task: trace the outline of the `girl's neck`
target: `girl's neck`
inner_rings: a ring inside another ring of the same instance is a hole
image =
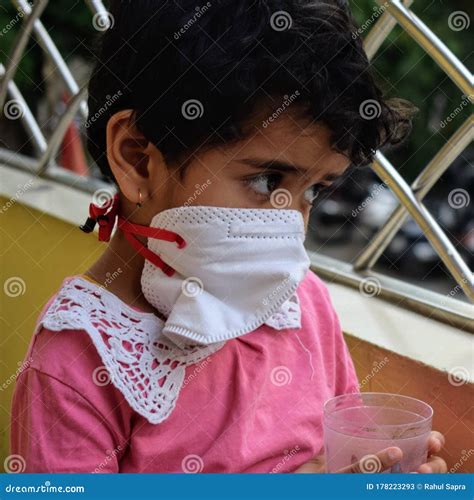
[[[152,312],[164,319],[160,313],[148,303],[142,293],[140,280],[144,264],[144,258],[131,247],[120,230],[117,230],[106,249],[101,256],[84,274],[98,283],[116,296],[128,305],[136,307],[146,312]]]

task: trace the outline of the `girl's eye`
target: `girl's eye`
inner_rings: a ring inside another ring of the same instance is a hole
[[[310,204],[314,204],[315,201],[318,197],[320,193],[326,186],[325,186],[321,184],[314,184],[309,188],[305,191],[304,196],[306,201]]]
[[[257,193],[262,195],[267,196],[277,189],[280,184],[282,180],[282,175],[277,173],[270,173],[268,174],[262,174],[256,177],[251,178],[246,180],[247,185],[253,190]]]

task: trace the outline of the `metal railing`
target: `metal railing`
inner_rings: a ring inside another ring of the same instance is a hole
[[[352,264],[344,263],[310,252],[313,268],[327,279],[356,287],[376,282],[378,289],[378,296],[415,310],[425,315],[451,324],[468,331],[474,331],[474,310],[472,305],[375,272],[373,267],[409,216],[413,218],[469,300],[474,303],[474,285],[473,274],[445,233],[423,204],[423,200],[436,182],[474,138],[474,120],[471,116],[453,135],[422,171],[410,186],[398,173],[383,154],[378,151],[371,168],[392,191],[400,203]],[[78,115],[85,121],[87,117],[86,91],[80,88],[54,42],[41,21],[41,15],[49,0],[37,0],[33,6],[25,0],[11,0],[23,18],[22,28],[5,65],[0,64],[0,109],[5,109],[6,100],[10,97],[21,109],[21,121],[30,137],[35,153],[32,158],[0,147],[0,162],[25,170],[41,177],[60,182],[91,193],[107,186],[98,179],[77,176],[55,164],[56,154],[71,121]],[[30,36],[33,36],[54,66],[65,87],[73,97],[49,138],[45,138],[38,123],[14,81],[16,71]],[[383,3],[383,12],[365,37],[365,46],[369,59],[373,56],[397,23],[439,66],[469,100],[473,97],[473,76],[457,57],[446,46],[409,8],[412,1],[389,0]],[[95,20],[105,29],[110,21],[107,11],[100,0],[86,0]]]

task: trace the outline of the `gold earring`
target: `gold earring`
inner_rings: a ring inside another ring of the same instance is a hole
[[[139,200],[136,204],[137,208],[141,208],[142,206],[142,195],[140,189],[138,191],[139,196]]]

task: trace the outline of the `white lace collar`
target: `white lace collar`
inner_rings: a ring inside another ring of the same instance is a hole
[[[94,381],[105,385],[110,382],[120,391],[133,409],[153,424],[161,423],[170,415],[174,408],[183,383],[186,367],[200,361],[221,348],[226,342],[221,342],[209,345],[189,345],[179,347],[161,333],[165,322],[154,314],[135,310],[106,289],[83,278],[76,276],[65,281],[57,294],[39,321],[35,333],[39,332],[42,326],[53,331],[68,329],[83,330],[87,332],[95,346],[107,371],[106,381]],[[289,328],[301,328],[301,312],[298,298],[296,293],[274,315],[265,322],[269,326],[278,330]]]

